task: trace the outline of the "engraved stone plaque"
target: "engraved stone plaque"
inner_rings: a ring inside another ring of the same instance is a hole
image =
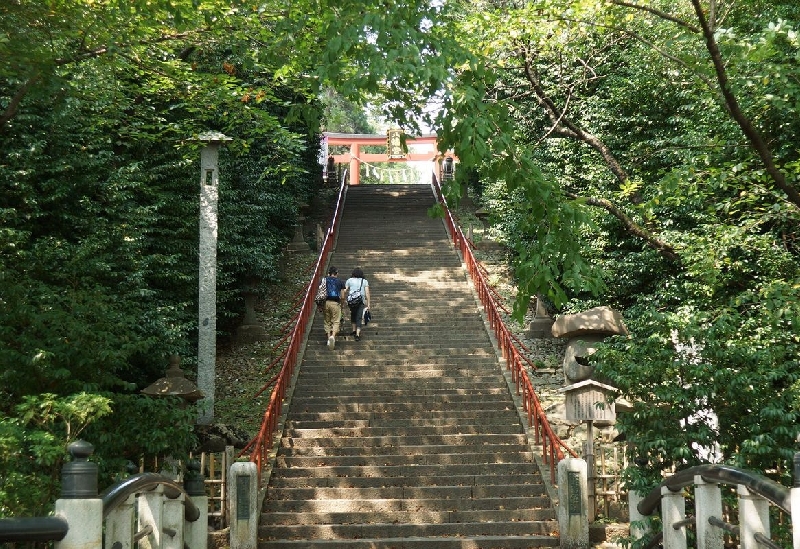
[[[250,487],[251,477],[247,475],[236,475],[236,520],[249,520],[250,516]]]
[[[582,498],[580,476],[580,472],[570,471],[567,474],[568,515],[582,515]]]

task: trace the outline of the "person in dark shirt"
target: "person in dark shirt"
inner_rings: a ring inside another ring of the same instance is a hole
[[[327,345],[331,350],[335,349],[336,338],[339,328],[342,315],[341,304],[344,300],[344,282],[338,278],[338,272],[337,268],[332,266],[328,270],[328,275],[326,278],[326,287],[327,295],[324,307],[324,327],[327,337]]]

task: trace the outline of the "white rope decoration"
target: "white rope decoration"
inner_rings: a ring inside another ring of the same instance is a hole
[[[365,171],[368,178],[370,174],[378,181],[383,181],[388,175],[388,183],[393,184],[396,176],[400,176],[399,179],[401,181],[410,177],[414,177],[417,178],[421,176],[421,171],[412,167],[404,167],[400,169],[394,168],[384,168],[362,160],[356,156],[355,159],[365,166]]]

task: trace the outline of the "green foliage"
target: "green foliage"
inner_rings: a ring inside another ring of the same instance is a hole
[[[366,115],[364,107],[355,103],[348,101],[332,88],[327,88],[321,91],[320,97],[324,110],[324,121],[325,131],[345,133],[364,134],[373,134],[377,132]]]
[[[198,446],[194,428],[197,412],[178,397],[154,397],[126,394],[115,394],[109,397],[114,414],[100,418],[87,428],[84,438],[96,446],[94,459],[100,467],[101,486],[110,485],[115,477],[125,472],[125,467],[128,462],[149,464],[154,458],[169,457],[187,462],[190,452]]]
[[[29,395],[24,397],[14,410],[12,415],[0,414],[0,516],[41,516],[50,512],[54,501],[59,495],[61,467],[65,459],[67,445],[78,438],[91,423],[111,413],[110,400],[98,395],[80,393],[66,397],[59,397],[53,394]]]
[[[164,373],[165,356],[176,352],[193,362],[197,316],[198,180],[199,143],[192,139],[205,130],[219,130],[235,139],[222,153],[218,289],[220,329],[231,329],[241,312],[241,291],[276,274],[280,251],[291,237],[299,203],[308,202],[319,183],[318,147],[319,106],[313,100],[317,85],[308,79],[311,56],[258,41],[269,18],[282,13],[282,2],[260,12],[226,2],[73,2],[20,0],[0,6],[0,143],[5,153],[0,165],[0,377],[3,384],[2,413],[5,448],[19,447],[33,462],[6,477],[2,500],[24,502],[3,511],[24,514],[47,505],[56,491],[59,463],[68,439],[51,420],[20,422],[18,404],[44,401],[39,395],[52,392],[56,401],[85,393],[110,400],[112,411],[84,434],[96,447],[106,480],[120,470],[119,461],[158,454],[186,455],[194,446],[192,410],[175,411],[175,403],[157,402],[134,395]],[[282,69],[295,54],[303,62],[292,70]],[[279,21],[278,26],[303,26],[299,21]],[[76,430],[78,418],[61,418]],[[16,463],[8,458],[4,463],[10,471]],[[26,474],[38,480],[25,484]]]
[[[800,212],[763,160],[771,154],[790,188],[798,186],[798,25],[800,14],[795,3],[747,1],[727,10],[724,19],[712,22],[727,80],[722,88],[690,2],[652,2],[646,11],[629,3],[559,0],[522,3],[492,2],[462,3],[458,31],[473,57],[453,66],[456,78],[445,99],[441,137],[456,150],[462,165],[479,173],[482,204],[493,213],[498,237],[516,250],[515,274],[521,291],[515,313],[521,317],[531,292],[548,296],[565,314],[609,304],[622,312],[632,336],[611,341],[591,359],[599,374],[611,380],[635,409],[618,417],[618,427],[648,466],[628,470],[629,487],[644,489],[659,481],[664,470],[715,459],[758,470],[785,471],[794,450],[798,405],[798,297],[800,273],[796,235]],[[770,151],[758,150],[752,133],[760,135]],[[731,115],[733,95],[745,121]]]

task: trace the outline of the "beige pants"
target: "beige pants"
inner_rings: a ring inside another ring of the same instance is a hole
[[[341,317],[341,306],[339,302],[329,300],[325,302],[324,313],[324,327],[326,336],[333,334],[334,336],[338,333]]]

